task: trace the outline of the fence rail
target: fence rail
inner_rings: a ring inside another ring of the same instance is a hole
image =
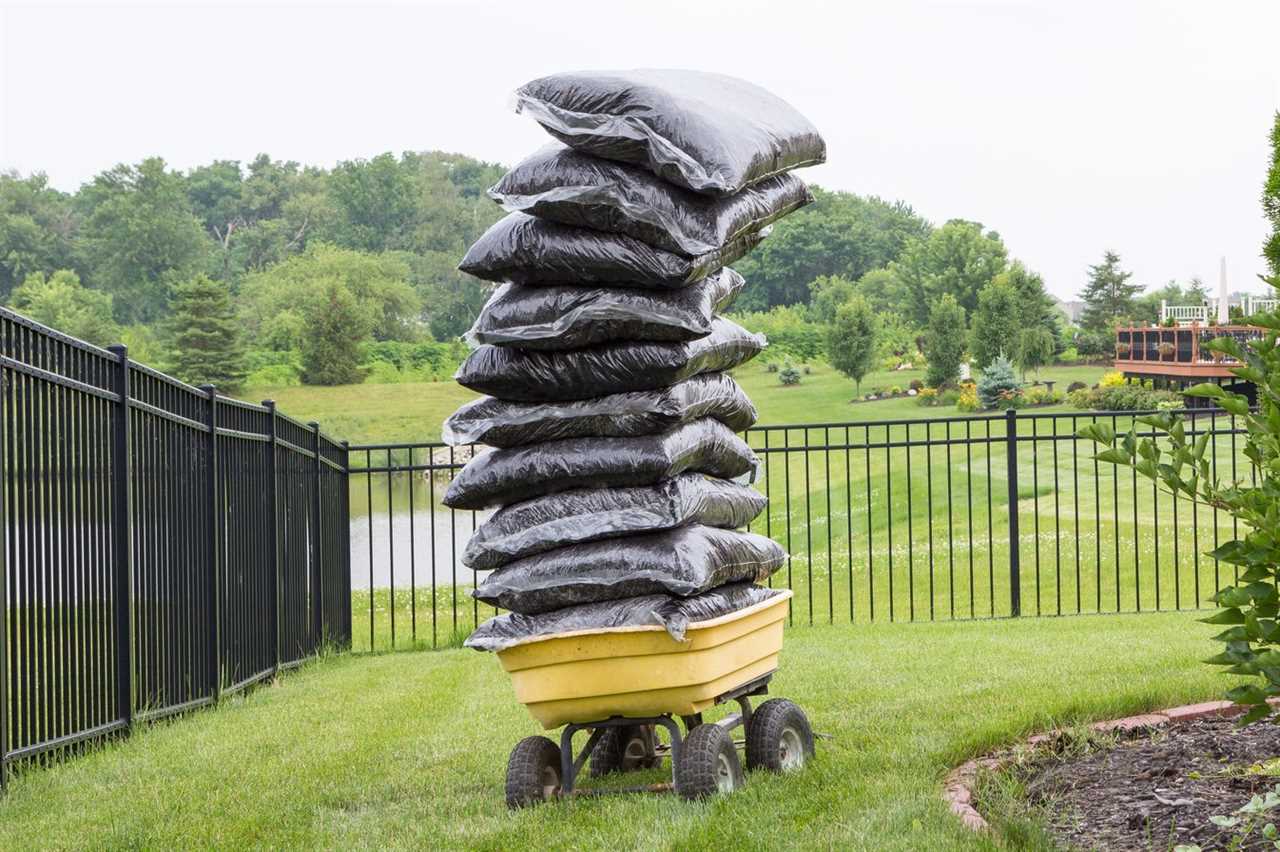
[[[199,707],[302,661],[327,643],[349,646],[351,627],[346,447],[275,410],[274,404],[255,405],[218,396],[212,387],[194,388],[129,359],[123,346],[104,351],[0,308],[0,479],[4,540],[0,555],[0,786],[13,763],[129,728],[131,724]]]
[[[1095,462],[1093,444],[1074,436],[1085,423],[1106,422],[1125,430],[1141,412],[1008,412],[998,415],[753,427],[742,434],[762,461],[755,487],[769,498],[768,508],[748,528],[774,538],[791,554],[771,583],[795,590],[790,617],[794,623],[942,620],[1204,608],[1229,569],[1202,554],[1235,533],[1229,517],[1159,490],[1132,472]],[[425,443],[351,446],[353,580],[356,614],[352,640],[361,648],[430,647],[456,644],[495,610],[469,598],[474,576],[459,560],[468,537],[487,513],[450,510],[439,502],[447,483],[477,448]],[[1251,475],[1240,430],[1231,416],[1200,409],[1185,412],[1191,434],[1209,433],[1213,471],[1232,478]]]

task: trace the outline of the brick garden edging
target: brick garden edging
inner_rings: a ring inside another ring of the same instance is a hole
[[[1160,711],[1093,723],[1088,727],[1095,731],[1120,731],[1129,732],[1184,723],[1203,718],[1239,716],[1247,708],[1222,700],[1181,706]],[[970,760],[952,770],[947,776],[943,787],[942,798],[967,827],[975,831],[989,829],[989,824],[973,805],[974,787],[979,770],[999,770],[1007,759],[989,755]],[[1062,732],[1056,729],[1050,732],[1033,735],[1023,741],[1024,745],[1033,748],[1047,744]],[[1008,746],[999,751],[1006,752]]]

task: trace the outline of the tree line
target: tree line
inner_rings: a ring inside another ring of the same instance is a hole
[[[181,172],[157,157],[109,168],[71,194],[54,189],[43,174],[0,173],[0,300],[31,317],[98,344],[125,341],[135,356],[195,383],[212,382],[230,391],[241,385],[403,380],[446,377],[465,352],[461,340],[492,288],[455,270],[462,253],[503,211],[484,194],[505,168],[462,155],[431,151],[344,161],[327,170],[261,155],[250,162],[218,161]],[[1160,301],[1196,303],[1206,295],[1198,279],[1143,293],[1114,251],[1089,269],[1080,325],[1072,325],[1049,295],[1039,274],[1011,255],[997,231],[961,218],[935,226],[904,203],[814,187],[815,203],[782,220],[755,252],[734,264],[748,282],[732,315],[749,328],[768,333],[774,358],[825,358],[859,382],[870,369],[924,360],[932,386],[953,382],[966,359],[980,369],[1002,354],[1026,372],[1056,358],[1110,357],[1116,322],[1157,320]],[[1277,151],[1264,193],[1264,211],[1280,234],[1280,115],[1272,142]],[[1272,236],[1265,250],[1274,274],[1280,274],[1280,236]]]

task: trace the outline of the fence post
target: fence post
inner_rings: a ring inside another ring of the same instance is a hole
[[[116,636],[117,715],[128,725],[132,724],[136,699],[134,692],[133,591],[133,546],[131,534],[132,510],[132,495],[131,422],[129,406],[129,362],[127,345],[117,344],[107,348],[117,357],[115,388],[118,398],[114,414],[115,423],[112,453],[113,500],[112,527],[116,593],[114,600]]]
[[[220,477],[217,431],[218,412],[217,391],[213,385],[205,385],[201,387],[209,400],[207,417],[208,511],[209,544],[211,557],[210,596],[211,609],[210,660],[213,682],[213,695],[215,702],[220,701],[222,691],[221,650],[221,628],[223,587],[222,576],[222,549],[224,514],[220,508],[218,484]]]
[[[0,546],[0,794],[7,790],[8,776],[8,738],[9,708],[7,656],[8,601],[7,597],[8,575],[5,548]],[[9,378],[8,374],[0,374],[0,523],[6,526],[9,514],[3,449],[5,445],[4,436],[5,418],[12,409],[8,392]],[[4,352],[12,352],[12,347],[6,345]]]
[[[271,548],[274,583],[274,622],[275,630],[274,673],[279,673],[282,657],[283,606],[283,587],[278,496],[278,433],[276,413],[276,405],[274,400],[265,400],[261,403],[268,411],[270,426],[268,449],[269,492],[269,503],[271,507]]]
[[[314,496],[313,503],[314,515],[313,536],[314,546],[312,550],[315,562],[314,607],[314,632],[316,645],[315,650],[319,650],[325,632],[324,603],[324,560],[325,556],[322,503],[322,480],[321,435],[319,422],[312,421],[309,425],[312,429],[314,437]]]
[[[343,637],[346,650],[351,650],[353,629],[352,620],[352,607],[348,602],[351,597],[350,534],[350,442],[346,440],[341,443],[343,450],[343,479],[340,498],[341,507],[340,514],[342,520],[340,539],[340,557],[342,561],[344,585],[343,590],[343,603],[340,608]]]
[[[1020,616],[1020,556],[1019,533],[1018,500],[1017,419],[1016,411],[1011,408],[1006,410],[1006,445],[1008,500],[1009,508],[1009,562],[1011,606],[1011,616],[1016,617]]]

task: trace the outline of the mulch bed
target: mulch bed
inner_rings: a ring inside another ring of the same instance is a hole
[[[1225,848],[1230,835],[1210,822],[1210,816],[1231,814],[1254,795],[1276,786],[1280,777],[1242,774],[1248,767],[1280,756],[1280,726],[1264,722],[1240,729],[1229,719],[1210,718],[1129,735],[1110,749],[1098,751],[1074,760],[1044,762],[1025,780],[1030,798],[1047,812],[1052,832],[1059,843],[1068,848],[1108,850],[1170,849],[1179,844],[1198,844],[1207,850]],[[1246,849],[1273,848],[1255,831]]]

